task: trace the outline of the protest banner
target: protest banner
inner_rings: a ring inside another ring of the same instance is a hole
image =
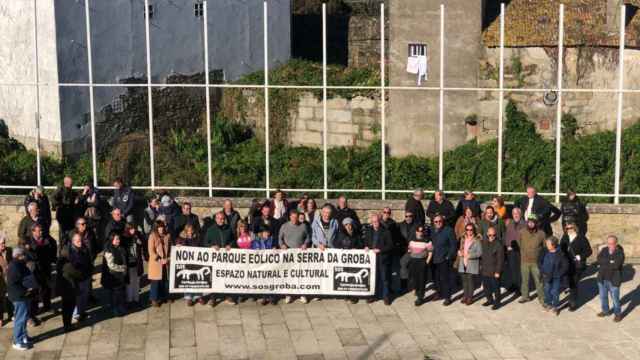
[[[219,249],[180,246],[172,248],[170,266],[170,292],[175,293],[265,294],[307,295],[370,296],[374,294],[376,269],[375,252],[363,250],[308,249],[264,250]]]

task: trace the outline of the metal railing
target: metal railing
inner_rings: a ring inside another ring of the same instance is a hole
[[[579,195],[590,197],[612,198],[616,204],[623,198],[640,198],[640,194],[620,194],[623,94],[628,93],[640,93],[640,89],[624,89],[624,51],[626,8],[624,4],[620,6],[618,84],[617,89],[603,89],[563,88],[563,61],[557,61],[557,85],[552,88],[508,88],[504,86],[505,3],[500,6],[499,69],[498,88],[470,87],[445,87],[444,69],[445,65],[445,4],[440,4],[440,68],[439,87],[386,86],[385,23],[385,4],[380,3],[380,71],[381,77],[379,86],[332,86],[327,83],[327,16],[326,3],[322,7],[322,35],[323,57],[322,85],[273,85],[269,83],[268,40],[269,1],[263,1],[264,83],[244,85],[232,84],[213,84],[209,83],[208,1],[203,1],[204,62],[205,84],[158,84],[151,81],[150,21],[148,11],[144,11],[147,83],[138,84],[93,83],[90,0],[85,0],[86,47],[88,63],[89,83],[55,83],[39,82],[37,62],[34,82],[0,83],[0,86],[34,86],[38,95],[41,86],[76,87],[88,87],[90,100],[91,139],[93,183],[98,186],[98,175],[96,153],[94,88],[105,87],[145,87],[148,92],[148,106],[150,173],[150,186],[133,186],[134,189],[202,190],[213,196],[213,191],[264,191],[268,197],[273,190],[270,180],[269,105],[269,89],[322,90],[323,112],[323,189],[284,188],[283,191],[308,192],[321,192],[327,199],[330,192],[375,193],[385,199],[387,193],[410,193],[414,189],[386,189],[386,107],[385,100],[386,92],[391,90],[406,91],[439,91],[439,103],[438,187],[449,193],[458,194],[464,192],[459,189],[445,189],[444,178],[444,92],[485,91],[497,91],[499,95],[498,107],[497,156],[497,187],[495,191],[476,191],[481,195],[521,195],[525,192],[502,192],[503,135],[504,127],[504,91],[529,93],[554,91],[558,94],[556,121],[555,188],[554,192],[540,192],[545,196],[553,196],[558,203],[561,195],[561,137],[562,97],[564,93],[577,93],[584,92],[617,94],[617,104],[615,158],[615,180],[613,193],[584,193]],[[328,184],[327,141],[328,126],[327,121],[327,90],[379,90],[382,100],[380,104],[381,124],[381,187],[377,189],[331,189]],[[239,88],[264,89],[265,139],[265,187],[220,187],[213,184],[212,165],[210,88]],[[156,184],[154,160],[153,115],[152,89],[165,87],[204,88],[206,101],[207,135],[208,187],[161,186]],[[39,96],[36,96],[37,168],[37,186],[42,184],[42,171],[39,121],[40,117]],[[559,4],[558,59],[562,59],[564,47],[564,4]],[[34,0],[34,56],[38,57],[36,0]],[[36,185],[0,185],[4,189],[29,189]],[[144,0],[146,10],[150,0]]]

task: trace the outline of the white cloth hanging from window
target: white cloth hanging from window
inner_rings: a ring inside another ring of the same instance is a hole
[[[423,55],[419,55],[421,56],[417,56],[418,68],[418,73],[417,71],[418,78],[417,83],[420,87],[423,76],[425,81],[428,79],[427,66],[427,57]]]
[[[407,62],[407,66],[406,71],[409,73],[413,74],[417,74],[419,73],[419,69],[418,56],[409,56]]]

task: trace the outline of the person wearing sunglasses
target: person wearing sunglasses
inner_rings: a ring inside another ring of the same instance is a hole
[[[574,311],[577,309],[578,289],[578,285],[583,273],[586,268],[586,259],[591,256],[593,252],[588,239],[585,237],[584,233],[580,231],[577,225],[573,223],[568,223],[565,227],[565,231],[560,241],[560,248],[567,258],[569,265],[568,275],[569,285],[569,311]]]
[[[433,266],[435,273],[435,280],[437,292],[433,299],[434,301],[444,299],[443,305],[447,306],[451,304],[451,290],[453,286],[452,281],[452,263],[455,258],[457,249],[457,244],[453,230],[445,224],[443,216],[437,215],[433,219],[434,227],[431,234],[433,246]]]
[[[472,305],[475,289],[475,280],[480,272],[480,257],[483,255],[481,242],[482,238],[476,231],[476,227],[469,223],[465,228],[465,233],[459,240],[460,247],[458,251],[458,265],[457,267],[462,279],[463,291],[462,303],[468,305]]]
[[[491,227],[487,231],[487,235],[482,241],[481,271],[483,291],[487,300],[482,306],[492,306],[492,310],[498,309],[500,302],[500,277],[504,263],[504,247],[497,239],[497,232],[495,228]]]

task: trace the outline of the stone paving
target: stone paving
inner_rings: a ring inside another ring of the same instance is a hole
[[[575,359],[640,359],[640,309],[633,310],[640,301],[639,279],[632,279],[623,284],[623,309],[626,318],[616,325],[610,317],[603,319],[596,317],[599,308],[594,275],[582,282],[583,304],[577,312],[563,311],[558,317],[542,310],[536,301],[522,305],[507,297],[510,303],[495,312],[481,306],[482,299],[468,307],[457,302],[446,308],[439,302],[429,302],[417,308],[413,305],[414,297],[410,294],[397,299],[389,307],[381,303],[367,304],[363,301],[354,305],[341,300],[315,301],[305,305],[298,303],[260,306],[251,300],[236,306],[220,304],[214,308],[203,306],[187,307],[182,300],[157,308],[148,308],[121,318],[109,318],[107,309],[93,308],[90,325],[65,335],[60,332],[61,316],[46,316],[43,325],[29,329],[36,342],[34,349],[24,352],[12,350],[10,345],[11,323],[0,330],[0,352],[5,359],[276,359]],[[626,278],[633,278],[634,269],[628,267]]]

